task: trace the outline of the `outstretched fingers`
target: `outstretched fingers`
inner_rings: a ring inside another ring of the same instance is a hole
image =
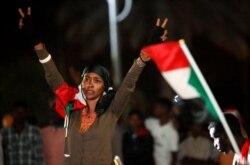
[[[167,18],[164,19],[162,23],[161,22],[160,18],[157,18],[156,22],[156,26],[163,28],[163,29],[166,28],[166,27],[168,20]]]
[[[30,5],[27,9],[27,15],[30,16],[31,14],[31,9]]]
[[[21,17],[19,20],[18,25],[18,26],[20,29],[24,26],[23,19],[25,16],[25,15],[22,9],[20,8],[18,8],[18,11]]]
[[[22,8],[18,8],[18,11],[22,19],[23,18],[25,17],[25,13],[23,12]],[[31,14],[31,8],[30,5],[27,9],[27,13],[26,13],[29,17]]]
[[[166,27],[168,20],[169,19],[165,18],[161,26],[162,28],[166,28]]]
[[[30,16],[31,14],[31,7],[29,6],[28,5],[27,10],[26,12],[28,13],[24,13],[23,9],[22,8],[18,8],[18,12],[20,16],[19,23],[18,21],[18,26],[20,29],[23,28],[24,24],[23,20],[26,16]]]
[[[18,8],[18,11],[22,19],[23,17],[24,19],[25,15],[22,9],[20,8]]]
[[[157,18],[156,22],[156,26],[161,27],[163,29],[165,29],[164,31],[161,37],[161,40],[164,41],[167,39],[167,30],[165,28],[166,28],[166,27],[168,20],[167,18],[164,19],[162,23],[161,22],[160,18]]]
[[[156,26],[160,26],[160,18],[157,18],[156,22]]]

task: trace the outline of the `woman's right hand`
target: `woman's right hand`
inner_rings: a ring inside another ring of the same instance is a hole
[[[42,43],[42,38],[35,27],[34,27],[31,16],[31,7],[30,5],[25,9],[20,7],[18,8],[18,12],[20,16],[20,18],[18,22],[18,28],[22,30],[29,40],[32,45],[32,46],[36,47],[37,45]]]
[[[29,5],[27,8],[27,13],[24,13],[23,9],[22,8],[18,8],[18,10],[20,17],[18,24],[18,26],[20,29],[27,28],[27,27],[30,28],[28,24],[29,22],[31,25],[31,19],[30,21],[31,17],[31,8]]]

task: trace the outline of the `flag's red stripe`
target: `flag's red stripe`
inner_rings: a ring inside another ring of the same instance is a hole
[[[146,53],[150,56],[157,66],[161,72],[166,71],[183,68],[185,67],[189,67],[189,63],[186,57],[179,44],[179,42],[165,42],[163,43],[157,44],[144,47],[143,50]]]

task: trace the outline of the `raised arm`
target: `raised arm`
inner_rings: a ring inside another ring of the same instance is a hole
[[[44,69],[45,73],[45,78],[47,81],[49,85],[57,97],[56,103],[55,106],[56,111],[63,117],[65,117],[66,113],[66,108],[69,104],[71,102],[77,100],[76,102],[79,102],[79,97],[76,97],[77,93],[78,93],[78,89],[73,87],[68,86],[68,85],[64,80],[53,61],[51,56],[48,52],[39,34],[34,27],[32,23],[31,16],[31,8],[29,5],[26,10],[19,8],[18,11],[20,15],[19,23],[18,26],[24,33],[28,38],[34,49],[38,57],[39,61],[42,65]],[[80,99],[80,103],[78,104],[74,104],[73,110],[78,109],[83,107],[86,103]],[[82,95],[79,96],[82,97]]]
[[[136,84],[137,81],[142,71],[146,64],[150,59],[150,57],[145,53],[141,51],[139,57],[136,59],[126,75],[117,91],[117,92],[112,103],[111,104],[113,112],[119,118],[123,111],[124,111],[125,107],[129,100],[131,95],[134,91]],[[167,39],[166,35],[167,35],[166,27],[167,23],[167,19],[165,19],[161,22],[162,21],[158,18],[156,22],[156,26],[154,27],[153,31],[146,44],[146,45],[155,44],[165,41]]]
[[[39,61],[43,66],[45,73],[45,77],[48,83],[53,90],[54,91],[61,86],[64,81],[61,75],[55,65],[50,54],[48,52],[46,48],[44,43],[42,43],[42,40],[40,36],[33,25],[31,11],[31,7],[29,6],[26,8],[28,9],[18,8],[18,10],[20,17],[18,27],[23,30],[25,34],[29,39],[34,49],[38,56],[39,60]]]

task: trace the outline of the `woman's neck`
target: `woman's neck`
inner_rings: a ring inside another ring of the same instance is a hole
[[[87,100],[88,107],[89,113],[95,112],[96,107],[98,100]]]

